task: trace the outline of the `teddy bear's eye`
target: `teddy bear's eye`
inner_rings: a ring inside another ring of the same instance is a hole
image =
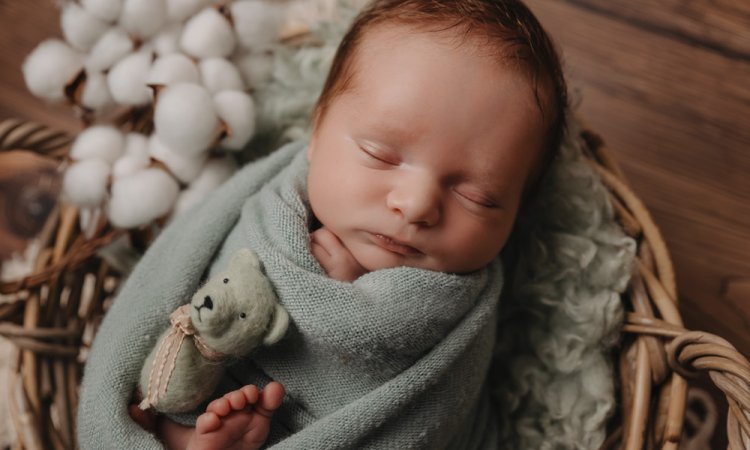
[[[239,318],[242,319],[246,318],[246,313],[242,312],[239,314]]]
[[[226,284],[230,281],[229,280],[228,278],[224,278],[223,281],[224,284]]]

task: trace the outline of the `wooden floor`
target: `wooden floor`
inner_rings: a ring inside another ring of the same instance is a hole
[[[746,354],[750,354],[750,2],[742,0],[619,0],[529,0],[528,4],[558,41],[564,56],[571,86],[580,94],[580,116],[596,131],[601,134],[617,156],[637,193],[646,203],[665,236],[673,256],[680,293],[681,310],[689,326],[721,334],[737,345]]]
[[[743,353],[750,354],[750,0],[531,0],[527,2],[561,47],[574,97],[580,99],[579,113],[586,123],[603,137],[621,163],[634,188],[649,207],[673,254],[680,294],[681,311],[688,326],[720,334],[736,344]],[[0,117],[22,117],[73,131],[80,127],[65,106],[49,106],[27,93],[21,80],[20,65],[24,56],[42,39],[59,33],[58,17],[51,0],[16,1],[0,0]]]

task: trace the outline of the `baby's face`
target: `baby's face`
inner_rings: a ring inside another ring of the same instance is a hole
[[[544,129],[529,83],[491,59],[471,50],[471,41],[457,45],[450,32],[416,33],[402,27],[387,25],[368,32],[359,49],[351,88],[335,98],[317,124],[307,153],[310,163],[308,187],[312,211],[323,225],[336,235],[361,265],[368,270],[405,266],[455,273],[471,272],[489,263],[504,246],[516,217],[525,182],[541,153]]]

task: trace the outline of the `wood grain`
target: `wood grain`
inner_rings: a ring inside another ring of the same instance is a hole
[[[704,48],[732,59],[750,61],[750,2],[734,0],[633,0],[623,1],[601,0],[564,0],[569,3],[590,11],[626,22],[649,33],[658,34],[679,40],[689,45]]]
[[[22,1],[0,0],[0,119],[12,117],[31,120],[64,130],[74,132],[80,131],[81,125],[74,117],[70,108],[63,104],[51,104],[33,96],[26,87],[21,70],[23,60],[39,43],[48,38],[61,36],[58,11],[53,0],[36,0]]]
[[[750,115],[750,63],[684,40],[678,36],[645,30],[625,20],[568,2],[534,0],[527,2],[562,48],[571,86],[578,90],[581,99],[580,112],[590,126],[602,135],[619,159],[634,188],[651,210],[667,241],[674,260],[681,297],[681,308],[689,326],[727,336],[745,355],[750,353],[750,298],[725,298],[722,292],[724,280],[734,277],[750,277]],[[672,2],[652,3],[647,15],[653,21],[660,21],[660,11]],[[750,46],[750,34],[740,44]],[[745,23],[748,13],[736,23]],[[610,2],[621,6],[626,2]]]

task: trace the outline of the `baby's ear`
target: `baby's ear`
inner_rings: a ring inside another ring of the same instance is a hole
[[[289,321],[289,317],[288,313],[280,304],[276,304],[273,319],[270,325],[270,328],[264,339],[263,344],[269,346],[279,341],[285,334],[288,328]]]

